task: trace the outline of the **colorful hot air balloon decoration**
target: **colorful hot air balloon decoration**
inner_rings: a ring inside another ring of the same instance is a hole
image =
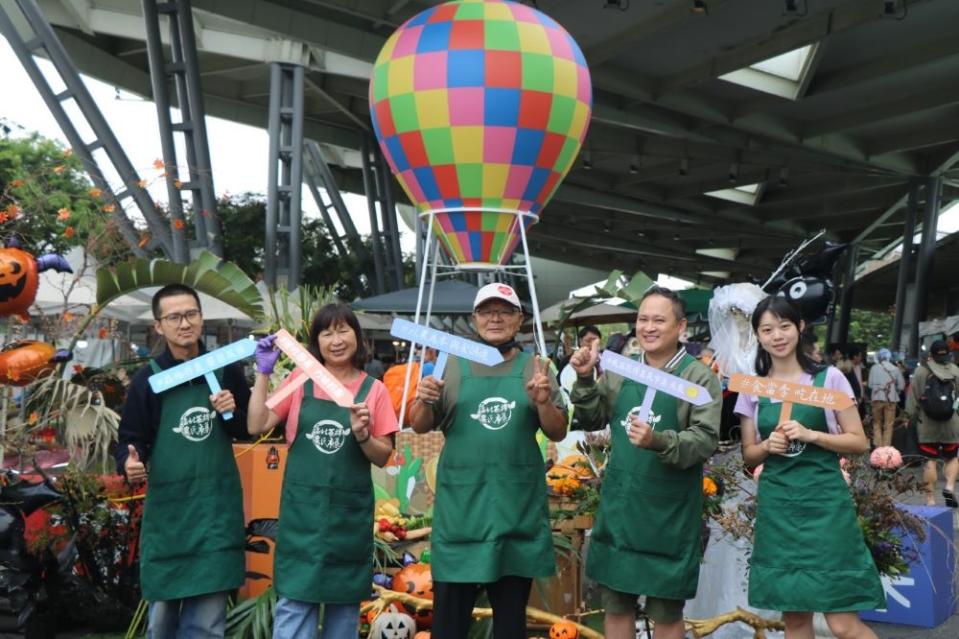
[[[498,0],[464,0],[431,7],[405,22],[387,41],[376,60],[369,92],[372,123],[385,158],[420,215],[434,213],[434,229],[451,260],[461,268],[494,268],[507,262],[520,239],[518,221],[528,227],[535,222],[575,160],[587,131],[592,103],[590,73],[581,50],[566,30],[542,12],[526,5]]]

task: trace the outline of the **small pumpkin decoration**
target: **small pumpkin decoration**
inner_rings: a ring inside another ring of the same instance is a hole
[[[552,625],[549,632],[550,639],[578,639],[579,635],[579,630],[574,622],[567,620],[562,620]]]
[[[361,621],[365,621],[368,625],[372,625],[376,618],[381,614],[387,611],[389,608],[382,610],[376,607],[374,607],[367,611]],[[392,605],[401,613],[408,614],[408,611],[402,603],[398,602],[394,602]],[[366,605],[370,601],[361,602],[361,608]]]
[[[431,639],[431,633],[428,631],[419,631],[414,635],[414,639]]]
[[[35,299],[39,282],[38,273],[52,268],[58,272],[72,272],[71,268],[62,256],[54,254],[46,254],[36,258],[31,254],[21,249],[19,241],[15,238],[10,238],[0,250],[0,316],[17,315],[24,319],[28,318],[27,310]]]
[[[433,596],[431,571],[429,564],[421,563],[409,563],[394,575],[392,586],[392,590],[399,592],[405,592],[416,597],[432,600]],[[429,628],[432,624],[432,609],[413,610],[413,616],[419,628]]]
[[[396,604],[390,604],[388,608],[379,614],[371,625],[369,639],[413,639],[416,629],[416,624],[410,616],[399,611]]]
[[[70,352],[62,349],[58,351],[52,344],[30,340],[21,340],[6,345],[0,353],[0,384],[19,386],[24,386],[53,371],[54,365],[59,362],[68,361],[71,357]]]

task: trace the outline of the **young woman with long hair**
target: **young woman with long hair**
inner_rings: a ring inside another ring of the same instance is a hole
[[[861,622],[855,611],[884,607],[885,599],[879,576],[858,524],[854,504],[840,468],[840,455],[865,453],[869,448],[855,404],[839,412],[795,403],[789,420],[780,421],[781,404],[762,397],[740,394],[735,410],[741,417],[743,461],[750,467],[763,464],[758,489],[753,551],[750,562],[749,603],[753,607],[783,611],[787,639],[813,639],[812,612],[823,612],[831,631],[840,639],[876,639],[876,634]],[[838,369],[817,364],[799,345],[804,325],[798,309],[784,297],[769,297],[758,304],[751,321],[760,343],[755,363],[758,376],[835,390],[854,396],[848,380]]]

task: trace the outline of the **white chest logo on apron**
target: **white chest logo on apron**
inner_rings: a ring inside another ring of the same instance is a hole
[[[806,448],[806,442],[801,441],[797,440],[790,440],[786,452],[782,454],[787,457],[795,457],[803,453]]]
[[[515,400],[511,402],[501,397],[491,397],[483,400],[478,407],[476,413],[471,414],[471,418],[478,421],[486,428],[490,430],[499,430],[505,427],[511,419],[512,411],[516,406]]]
[[[628,433],[630,429],[632,419],[639,416],[641,410],[641,406],[635,406],[629,411],[620,423]],[[653,431],[654,430],[663,417],[650,410],[647,422]]]
[[[350,431],[338,422],[331,420],[322,420],[313,425],[312,430],[306,436],[321,453],[330,454],[336,453],[342,447]]]
[[[202,407],[195,407],[189,409],[182,414],[179,421],[179,425],[173,428],[173,432],[181,435],[190,441],[199,442],[208,438],[212,431],[212,419],[215,411]]]

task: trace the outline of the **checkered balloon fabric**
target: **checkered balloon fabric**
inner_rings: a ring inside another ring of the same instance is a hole
[[[377,138],[391,168],[420,213],[435,212],[434,227],[448,255],[459,265],[504,264],[519,241],[517,219],[522,219],[527,226],[534,222],[575,160],[587,130],[592,106],[590,74],[581,50],[569,34],[553,20],[530,6],[498,0],[464,0],[431,7],[406,22],[389,38],[377,58],[370,87],[371,116]]]

